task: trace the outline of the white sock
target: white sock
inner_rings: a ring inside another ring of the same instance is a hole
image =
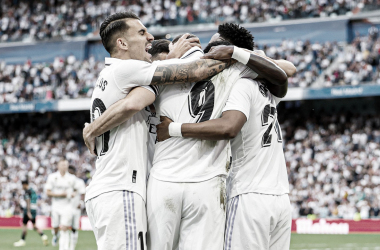
[[[60,231],[59,248],[59,250],[69,250],[69,242],[70,238],[69,231]]]
[[[75,250],[76,245],[78,240],[78,231],[74,232],[76,233],[72,232],[71,233],[71,239],[70,246],[70,250]]]

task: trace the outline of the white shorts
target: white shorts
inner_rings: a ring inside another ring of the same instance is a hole
[[[73,207],[73,212],[72,221],[71,225],[72,229],[78,230],[80,228],[80,224],[81,212],[79,209],[74,209]]]
[[[245,249],[256,250],[286,250],[290,248],[291,226],[292,221],[291,214],[291,207],[289,198],[287,194],[278,196],[253,193],[239,195],[234,197],[228,201],[228,206],[226,223],[225,242],[224,250],[240,250]]]
[[[150,176],[148,183],[147,197],[148,231],[147,242],[149,250],[170,250],[174,249],[189,250],[223,250],[225,219],[225,177],[215,177],[207,181],[196,183],[180,183],[160,181]]]
[[[54,228],[59,228],[57,227],[62,226],[71,227],[72,217],[73,216],[71,207],[67,206],[68,207],[64,207],[57,209],[53,208],[51,213],[52,221],[51,221],[53,229]]]
[[[127,191],[113,191],[111,192],[104,193],[91,199],[86,202],[86,210],[94,233],[98,248],[98,250],[126,250],[130,249],[137,250],[141,250],[146,249],[146,233],[147,229],[146,212],[146,208],[145,203],[141,196],[133,192]]]

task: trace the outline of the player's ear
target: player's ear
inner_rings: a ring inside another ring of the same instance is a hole
[[[122,37],[120,37],[116,39],[116,43],[117,47],[121,50],[128,50],[128,43],[126,39]]]

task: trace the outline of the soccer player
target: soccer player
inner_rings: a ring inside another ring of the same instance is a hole
[[[136,249],[144,249],[146,244],[146,209],[145,204],[146,194],[147,155],[148,130],[143,112],[137,112],[127,121],[118,123],[116,127],[108,131],[98,134],[89,127],[89,134],[83,137],[93,139],[97,136],[94,150],[97,156],[96,171],[89,186],[86,190],[86,209],[97,241],[98,249],[104,249],[111,250],[132,247]],[[106,68],[102,70],[96,83],[92,98],[91,115],[92,122],[96,121],[114,103],[123,98],[134,88],[140,86],[144,86],[148,88],[136,88],[134,94],[138,100],[132,109],[139,111],[154,101],[154,91],[147,85],[190,82],[203,80],[220,72],[231,63],[212,60],[200,60],[164,65],[156,65],[151,63],[151,55],[147,52],[150,48],[153,37],[135,14],[128,12],[112,14],[101,24],[100,33],[104,47],[110,54],[112,58],[106,58]]]
[[[276,106],[285,95],[287,90],[287,86],[278,85],[273,87],[270,93],[264,84],[250,79],[240,79],[233,87],[225,107],[221,118],[194,124],[173,123],[167,118],[161,118],[162,122],[157,128],[157,137],[159,141],[164,140],[171,136],[207,140],[226,140],[231,139],[232,165],[227,182],[227,189],[228,205],[225,235],[225,250],[233,249],[237,250],[244,249],[289,249],[291,230],[291,207],[288,195],[289,187],[283,150],[281,130],[277,118]],[[232,57],[254,69],[250,63],[250,53],[232,46],[214,47],[205,58],[226,59]],[[178,128],[178,131],[173,131],[170,127]]]
[[[78,233],[81,215],[81,212],[84,207],[84,200],[85,188],[86,188],[84,180],[80,178],[76,177],[76,169],[74,166],[70,165],[68,169],[68,172],[74,176],[76,182],[74,192],[75,192],[75,196],[71,199],[73,214],[71,226],[72,233],[71,234],[70,246],[70,250],[74,250],[78,240]]]
[[[48,239],[47,235],[44,234],[42,230],[38,229],[36,225],[37,203],[37,195],[34,190],[34,189],[29,186],[29,183],[27,179],[22,181],[22,186],[25,193],[24,194],[24,199],[26,203],[26,207],[23,210],[23,220],[22,235],[20,240],[14,243],[14,246],[17,247],[25,246],[26,244],[25,240],[27,233],[27,224],[29,220],[31,221],[33,225],[33,229],[38,232],[38,233],[41,237],[43,244],[43,245],[47,246],[48,244]]]
[[[51,209],[52,219],[53,235],[52,244],[54,247],[57,243],[58,237],[58,233],[60,230],[59,247],[60,250],[69,250],[69,246],[70,238],[69,229],[71,225],[72,221],[72,209],[71,200],[75,195],[74,191],[76,183],[75,177],[68,172],[68,168],[69,164],[67,160],[61,159],[57,165],[58,171],[53,173],[48,176],[47,181],[45,188],[47,195],[52,198],[52,205]]]

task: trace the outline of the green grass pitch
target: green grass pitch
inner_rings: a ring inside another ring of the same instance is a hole
[[[339,235],[310,235],[292,234],[291,245],[291,249],[296,250],[380,250],[380,234],[361,234]],[[20,249],[31,250],[58,250],[58,247],[53,247],[50,245],[47,247],[42,246],[41,238],[33,231],[29,231],[26,240],[26,246],[17,248],[13,247],[13,242],[20,240],[21,229],[0,229],[0,250]],[[93,233],[90,231],[80,231],[78,243],[76,249],[79,250],[96,250],[96,245]],[[48,235],[50,244],[52,235],[49,229],[44,232]]]

